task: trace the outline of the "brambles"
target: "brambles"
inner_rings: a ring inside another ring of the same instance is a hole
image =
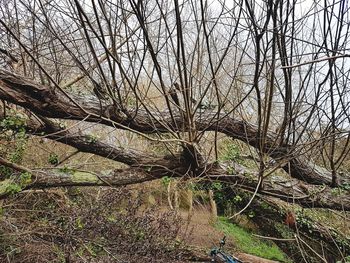
[[[13,262],[33,262],[29,260],[39,256],[42,262],[56,262],[69,257],[72,262],[77,262],[82,259],[89,262],[94,258],[113,262],[128,256],[128,262],[158,258],[174,258],[181,257],[182,242],[178,242],[177,237],[181,229],[182,221],[175,212],[161,211],[155,207],[147,209],[143,208],[141,195],[143,194],[142,189],[137,195],[126,188],[91,190],[91,192],[72,191],[67,195],[60,191],[35,193],[30,194],[30,199],[23,195],[16,198],[16,202],[12,204],[12,199],[8,199],[7,207],[0,218],[0,225],[2,230],[0,242],[1,251],[0,261],[9,259]],[[9,239],[14,230],[11,225],[5,222],[13,222],[13,227],[20,228],[23,233],[29,232],[35,229],[35,234],[21,234]],[[99,200],[94,199],[98,190]]]

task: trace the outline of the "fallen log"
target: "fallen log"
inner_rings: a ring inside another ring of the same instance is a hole
[[[91,100],[87,98],[79,98],[73,95],[67,96],[56,89],[40,85],[31,80],[2,69],[0,69],[0,99],[19,105],[37,114],[51,118],[59,118],[75,120],[82,120],[99,123],[127,130],[139,132],[146,134],[158,132],[169,132],[169,128],[174,131],[181,129],[188,129],[187,125],[184,121],[181,114],[176,114],[171,118],[169,112],[164,112],[150,113],[142,109],[129,109],[127,113],[123,112],[115,105],[100,105],[97,100]],[[333,186],[331,173],[307,161],[302,161],[294,154],[295,148],[290,145],[280,145],[276,143],[277,139],[276,134],[269,132],[266,136],[265,143],[261,149],[272,158],[279,160],[288,160],[287,164],[282,167],[289,172],[292,177],[311,184],[326,185]],[[218,112],[207,111],[195,116],[195,126],[200,131],[218,131],[224,133],[232,138],[241,140],[257,148],[260,148],[257,136],[258,132],[255,126],[245,121],[234,119],[224,114],[218,116]],[[340,184],[346,184],[350,182],[348,175],[343,175],[339,178]]]

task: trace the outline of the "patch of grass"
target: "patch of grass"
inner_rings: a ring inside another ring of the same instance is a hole
[[[243,252],[254,255],[264,258],[272,260],[276,260],[282,262],[290,262],[285,254],[272,242],[266,241],[262,241],[254,236],[243,228],[235,224],[230,223],[227,218],[223,217],[219,217],[219,218],[215,226],[218,229],[224,232],[228,236],[232,237],[235,241],[237,248]]]

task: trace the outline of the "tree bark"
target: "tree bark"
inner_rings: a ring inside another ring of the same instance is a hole
[[[32,119],[27,124],[28,131],[34,134],[41,134],[44,132],[46,138],[61,142],[74,147],[83,152],[91,153],[116,161],[129,165],[131,167],[121,170],[117,170],[115,174],[99,175],[102,180],[89,180],[87,178],[77,181],[69,174],[46,172],[35,174],[38,178],[35,182],[27,187],[34,188],[38,188],[68,186],[108,185],[119,186],[125,184],[131,184],[158,179],[164,176],[173,177],[187,177],[190,169],[190,164],[184,159],[182,155],[157,156],[144,152],[115,146],[95,140],[92,143],[88,135],[79,135],[73,134],[68,130],[61,127],[57,124],[45,118],[42,118],[43,122],[36,121]],[[328,186],[311,185],[296,179],[289,179],[275,177],[264,181],[263,187],[259,189],[258,193],[275,197],[288,202],[294,202],[305,207],[314,207],[327,208],[339,210],[350,210],[350,199],[349,190],[332,188]],[[239,187],[254,192],[258,182],[255,172],[249,170],[233,162],[225,163],[206,163],[204,167],[200,167],[195,175],[206,179],[217,180],[234,184],[239,184]],[[120,173],[120,177],[115,175]]]
[[[168,157],[155,162],[152,166],[141,166],[115,170],[111,173],[103,174],[105,173],[96,174],[83,171],[66,171],[63,169],[44,171],[32,171],[32,181],[23,188],[28,189],[37,189],[53,187],[76,186],[119,186],[144,182],[159,179],[164,176],[179,177],[185,176],[186,170],[176,158],[172,159]],[[272,196],[291,203],[296,203],[304,207],[325,208],[340,210],[350,211],[350,196],[347,191],[339,191],[335,193],[333,189],[327,186],[307,185],[295,179],[291,181],[282,179],[275,179],[270,181],[266,181],[263,189],[259,189],[258,193],[263,195]],[[202,176],[204,180],[218,180],[224,182],[235,184],[240,188],[253,192],[258,182],[257,178],[247,176],[247,172],[243,174],[226,175],[226,170],[212,163],[212,167]],[[6,196],[9,194],[6,185],[0,185],[0,196]],[[7,180],[5,184],[12,183]]]
[[[4,70],[0,68],[0,99],[19,105],[45,117],[58,118],[96,122],[111,126],[115,126],[121,129],[128,129],[144,133],[165,132],[169,132],[169,126],[173,130],[178,130],[178,127],[186,128],[186,124],[180,114],[174,116],[176,123],[174,124],[168,112],[152,113],[152,116],[142,109],[130,110],[127,115],[119,110],[116,106],[110,105],[101,106],[97,100],[91,100],[87,98],[78,98],[71,95],[69,98],[57,89],[40,85],[23,77]],[[332,178],[331,173],[313,164],[302,161],[293,154],[293,148],[289,145],[278,145],[276,142],[276,134],[272,133],[267,133],[263,149],[266,154],[277,160],[287,160],[290,162],[283,167],[293,177],[311,184],[326,185],[332,186]],[[208,111],[198,115],[195,124],[196,128],[201,131],[218,131],[224,133],[232,138],[241,140],[255,147],[259,147],[259,140],[257,138],[257,129],[254,125],[242,120],[237,120],[225,115],[217,116],[217,112]],[[341,184],[350,182],[348,174],[339,180]]]

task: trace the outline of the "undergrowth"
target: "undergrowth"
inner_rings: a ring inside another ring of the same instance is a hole
[[[180,217],[173,211],[162,211],[156,207],[144,208],[142,202],[142,191],[133,192],[124,187],[116,189],[105,189],[101,188],[85,189],[83,194],[79,188],[71,189],[66,193],[61,190],[33,192],[19,194],[8,199],[2,205],[3,209],[0,216],[0,262],[96,262],[155,262],[157,258],[161,262],[168,261],[175,262],[183,256],[187,251],[184,246],[178,239],[183,223]]]

